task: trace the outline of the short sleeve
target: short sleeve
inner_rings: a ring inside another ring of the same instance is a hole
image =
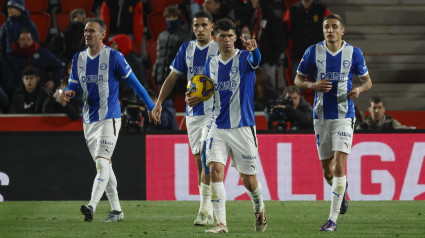
[[[360,49],[356,48],[355,47],[353,53],[354,61],[354,65],[353,63],[354,69],[354,71],[357,76],[360,77],[366,76],[368,73],[368,68],[365,61],[364,56]]]
[[[77,65],[79,54],[78,52],[77,54],[75,54],[72,60],[72,64],[71,71],[69,78],[69,81],[73,83],[79,84],[78,72]]]
[[[115,51],[115,70],[121,78],[127,78],[130,74],[132,71],[131,67],[130,66],[121,52],[119,52]]]
[[[310,75],[312,71],[314,66],[315,50],[315,45],[308,47],[304,54],[297,68],[297,73],[299,73],[302,75],[306,76]]]
[[[187,66],[185,62],[186,54],[186,50],[189,42],[185,42],[185,43],[181,45],[178,52],[170,66],[170,69],[177,73],[181,75],[187,72]]]

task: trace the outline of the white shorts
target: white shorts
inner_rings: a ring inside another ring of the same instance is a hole
[[[334,156],[334,151],[340,151],[345,153],[350,154],[352,144],[355,118],[346,118],[344,119],[314,119],[314,127],[316,139],[316,143],[319,156],[320,160],[328,159]]]
[[[96,157],[103,157],[108,159],[112,159],[111,158],[116,145],[117,140],[121,125],[121,118],[113,118],[91,123],[83,124],[84,134],[87,146],[94,161]]]
[[[186,116],[186,124],[189,141],[192,152],[192,154],[198,154],[200,153],[200,149],[202,142],[206,139],[211,121],[212,113],[209,114],[200,116]]]
[[[231,166],[236,168],[240,173],[250,175],[256,175],[258,152],[258,143],[256,135],[256,126],[246,127],[241,127],[229,129],[218,129],[214,123],[208,134],[206,148],[207,165],[212,162],[218,162],[226,165],[230,153],[232,159]]]

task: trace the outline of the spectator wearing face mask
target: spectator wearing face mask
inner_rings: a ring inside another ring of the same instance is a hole
[[[173,5],[166,7],[163,14],[166,19],[167,25],[167,29],[159,34],[157,42],[157,58],[155,63],[154,63],[152,75],[158,85],[162,85],[166,78],[170,74],[170,69],[169,67],[178,51],[181,44],[189,39],[188,34],[180,25],[181,21],[180,20],[181,12],[176,5]]]

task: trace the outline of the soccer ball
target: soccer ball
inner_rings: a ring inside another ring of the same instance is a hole
[[[196,75],[188,82],[187,89],[191,97],[195,97],[194,96],[198,97],[203,101],[205,101],[209,99],[214,93],[214,86],[212,80],[208,77],[204,75]]]

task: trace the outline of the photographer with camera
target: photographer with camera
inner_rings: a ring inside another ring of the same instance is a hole
[[[299,87],[293,86],[288,86],[283,90],[283,95],[272,102],[265,109],[265,113],[266,119],[268,123],[268,129],[278,129],[285,130],[287,127],[287,123],[290,123],[289,130],[307,130],[313,128],[312,112],[312,108],[310,104],[301,96]]]

